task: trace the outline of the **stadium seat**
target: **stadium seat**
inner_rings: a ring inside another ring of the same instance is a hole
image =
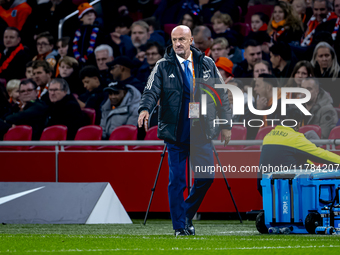
[[[2,78],[0,78],[0,84],[1,84],[5,85],[3,86],[6,87],[7,83],[6,79]]]
[[[177,26],[179,25],[177,24],[164,24],[164,29],[163,31],[170,36],[173,29]]]
[[[90,108],[82,108],[82,110],[90,119],[90,123],[91,125],[95,125],[96,113],[94,109]]]
[[[62,125],[53,125],[55,126],[51,126],[44,129],[40,139],[40,141],[61,141],[66,140],[67,136],[67,127]],[[33,146],[29,148],[31,149],[29,150],[46,150],[53,151],[55,150],[55,146]]]
[[[304,134],[308,131],[312,130],[316,132],[320,139],[321,137],[321,133],[322,131],[320,126],[316,125],[305,125],[307,126],[303,126],[299,128],[299,132]]]
[[[271,130],[275,128],[275,125],[274,127],[270,126],[266,126],[268,127],[264,127],[260,128],[255,138],[255,140],[263,140],[263,139]],[[245,150],[260,150],[260,145],[255,145],[251,146],[248,146],[243,149]]]
[[[78,130],[74,140],[77,141],[84,141],[97,140],[101,140],[102,136],[102,129],[100,126],[96,125],[89,125],[83,127]],[[98,148],[98,146],[65,146],[65,150],[97,150]]]
[[[109,140],[136,140],[137,138],[137,127],[132,125],[125,125],[115,128],[114,130],[111,134]],[[97,149],[99,150],[124,150],[124,146],[102,146]],[[131,147],[130,145],[129,148]]]
[[[340,108],[336,107],[335,108],[335,109],[338,115],[338,119],[340,119]]]
[[[340,139],[340,126],[335,126],[337,127],[334,127],[331,131],[329,136],[328,139]],[[334,148],[339,149],[340,149],[340,145],[339,145]],[[327,146],[323,146],[324,148]]]
[[[231,140],[246,140],[247,134],[247,128],[240,125],[235,125],[232,127]],[[215,146],[216,150],[243,150],[245,146],[243,145],[232,146],[228,145],[224,147],[223,145],[217,145]],[[219,142],[221,139],[221,132],[218,138]]]
[[[160,140],[157,136],[157,132],[158,126],[153,126],[148,130],[144,139],[145,140]],[[163,150],[164,146],[163,145],[161,146],[136,146],[131,149],[133,150]]]
[[[247,13],[245,16],[245,23],[249,24],[250,27],[251,25],[251,16],[256,13],[259,12],[261,12],[267,15],[269,18],[270,20],[274,7],[274,5],[265,5],[259,4],[261,5],[257,5],[249,6],[248,9]]]
[[[10,128],[4,136],[4,141],[31,141],[32,137],[32,127],[25,125],[20,125]],[[11,150],[28,150],[29,146],[0,146],[0,150],[4,151]]]
[[[246,37],[249,33],[251,31],[251,27],[247,23],[243,23],[237,22],[239,23],[234,23],[233,28],[235,31],[239,32],[242,36]]]

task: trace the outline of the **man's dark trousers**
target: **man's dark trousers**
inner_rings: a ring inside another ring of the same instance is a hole
[[[206,136],[203,133],[202,136],[194,136],[198,139],[191,138],[191,144],[175,144],[167,143],[168,152],[169,174],[169,181],[168,192],[171,217],[173,225],[173,229],[185,228],[185,217],[192,219],[199,207],[205,195],[212,183],[214,178],[214,173],[209,173],[195,172],[196,166],[199,166],[200,169],[208,169],[208,166],[213,166],[214,164],[212,144],[207,140],[201,138]],[[195,181],[188,198],[184,201],[183,193],[186,187],[186,164],[189,153],[190,155],[191,164],[194,172]],[[194,129],[201,129],[200,126],[191,128]]]

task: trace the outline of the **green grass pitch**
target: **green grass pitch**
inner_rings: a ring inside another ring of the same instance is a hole
[[[340,254],[340,235],[334,235],[330,236],[324,235],[262,235],[257,232],[254,221],[245,221],[242,225],[237,221],[209,221],[203,220],[194,222],[197,234],[196,236],[181,237],[175,238],[170,220],[148,220],[146,226],[142,225],[142,220],[133,220],[133,224],[121,225],[16,225],[0,225],[0,254],[120,254],[247,254]]]

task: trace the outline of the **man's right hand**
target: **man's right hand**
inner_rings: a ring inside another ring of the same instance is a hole
[[[143,125],[144,122],[144,125],[145,131],[148,131],[148,125],[149,115],[148,111],[144,110],[145,111],[141,111],[139,115],[138,121],[138,125],[140,129]]]
[[[265,97],[260,97],[257,101],[257,110],[262,110],[266,109],[268,101]]]
[[[110,34],[112,41],[118,45],[121,43],[121,39],[120,38],[121,35],[120,34],[116,32],[114,32],[110,33]]]

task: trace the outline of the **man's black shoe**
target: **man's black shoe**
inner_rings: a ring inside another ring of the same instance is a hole
[[[195,235],[195,229],[192,223],[192,220],[189,220],[187,217],[186,219],[186,223],[185,228],[189,234],[190,235]]]
[[[175,230],[175,234],[176,238],[178,236],[185,236],[190,235],[188,231],[187,230],[182,228],[183,229],[179,229]]]

